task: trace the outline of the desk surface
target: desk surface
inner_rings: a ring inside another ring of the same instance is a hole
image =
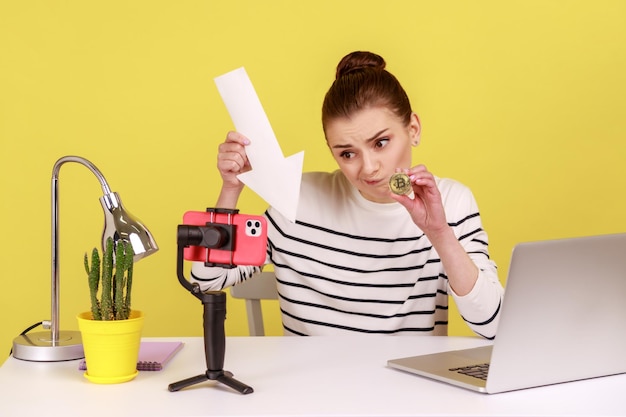
[[[493,395],[480,394],[385,367],[388,359],[425,353],[484,345],[489,342],[476,338],[450,337],[360,336],[356,337],[235,337],[227,339],[225,369],[234,373],[235,378],[253,387],[255,393],[244,395],[210,380],[173,393],[168,391],[168,384],[206,372],[202,338],[151,338],[146,340],[182,340],[186,345],[162,371],[142,372],[131,382],[112,385],[97,385],[86,380],[78,369],[78,362],[37,363],[8,358],[0,369],[0,416],[117,416],[249,416],[270,415],[301,416],[411,416],[472,415],[527,416],[531,415],[606,416],[626,415],[626,374]]]

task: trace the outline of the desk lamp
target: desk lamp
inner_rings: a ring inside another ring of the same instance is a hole
[[[152,236],[142,223],[125,210],[117,193],[111,191],[104,177],[97,167],[84,158],[76,156],[66,156],[59,159],[54,165],[52,175],[52,238],[51,242],[52,254],[51,283],[51,318],[49,322],[44,321],[44,327],[51,331],[22,334],[13,340],[13,356],[21,360],[52,362],[79,359],[84,357],[81,335],[79,331],[60,331],[59,326],[59,252],[58,179],[61,166],[67,162],[76,162],[88,168],[99,180],[104,194],[100,199],[105,218],[105,222],[102,238],[103,247],[108,237],[112,237],[115,243],[120,240],[130,242],[135,253],[134,260],[136,261],[156,252],[158,248]]]

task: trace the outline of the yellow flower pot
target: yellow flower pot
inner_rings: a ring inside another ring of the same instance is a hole
[[[132,310],[128,320],[118,320],[106,321],[92,320],[92,312],[84,312],[77,316],[79,328],[81,332],[87,370],[83,375],[91,382],[103,384],[110,384],[126,382],[135,378],[138,373],[137,368],[137,363],[144,318],[142,311]]]

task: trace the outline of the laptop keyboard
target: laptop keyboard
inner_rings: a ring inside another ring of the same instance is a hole
[[[483,364],[479,364],[449,369],[451,371],[481,379],[486,381],[489,368],[488,362]]]

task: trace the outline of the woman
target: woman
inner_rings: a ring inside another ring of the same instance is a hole
[[[495,336],[503,290],[497,276],[496,265],[489,259],[487,235],[483,229],[476,202],[469,189],[454,180],[437,178],[423,165],[412,166],[411,147],[419,145],[421,128],[418,116],[412,111],[408,97],[396,78],[386,70],[384,58],[369,52],[353,52],[342,59],[337,68],[336,79],[325,96],[322,111],[322,122],[328,146],[340,169],[330,173],[315,172],[303,174],[297,218],[294,224],[271,207],[265,213],[268,220],[267,263],[274,264],[285,334],[320,335],[350,333],[447,335],[448,296],[453,295],[463,318],[476,333],[489,339]],[[223,183],[216,207],[235,208],[243,186],[236,176],[250,169],[245,148],[253,139],[231,131],[219,147],[218,167]],[[201,263],[193,263],[192,277],[205,290],[223,288],[252,277],[260,268],[241,266],[235,269],[207,268]],[[400,196],[389,190],[389,177],[400,170],[410,177],[412,193]]]

